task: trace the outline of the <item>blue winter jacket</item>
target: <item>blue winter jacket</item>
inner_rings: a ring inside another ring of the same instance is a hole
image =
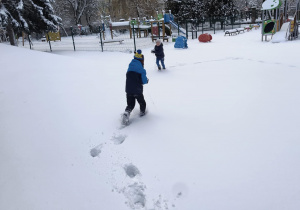
[[[148,83],[148,79],[146,76],[146,71],[143,67],[140,61],[136,59],[133,59],[129,65],[126,75],[126,93],[129,94],[133,95],[142,94],[143,92],[143,84],[147,84]]]

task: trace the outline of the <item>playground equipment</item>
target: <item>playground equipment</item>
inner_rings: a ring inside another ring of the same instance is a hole
[[[152,43],[155,40],[159,39],[163,39],[163,41],[168,41],[169,38],[166,35],[165,25],[164,20],[152,20],[150,21],[151,27],[151,33]],[[160,34],[160,24],[162,27],[162,37]]]
[[[110,32],[111,38],[112,40],[114,37],[114,30],[126,30],[130,31],[130,38],[132,38],[132,33],[130,25],[130,21],[123,21],[121,22],[110,22],[109,25]]]
[[[212,40],[212,36],[210,34],[206,33],[205,34],[201,34],[198,38],[199,42],[210,42]]]
[[[178,29],[178,35],[179,33],[179,32],[185,35],[186,35],[186,30],[184,29],[174,22],[174,15],[170,13],[172,12],[169,9],[169,13],[165,13],[165,11],[163,11],[163,15],[164,21],[165,24],[169,24],[170,30],[172,30],[172,25],[177,31]]]
[[[298,0],[296,4],[296,10],[291,19],[289,19],[287,12],[287,6],[288,0],[284,1],[285,0],[266,0],[262,5],[262,42],[265,35],[265,39],[267,42],[267,36],[271,36],[273,42],[278,42],[288,40],[292,40],[298,38],[298,27],[299,17],[300,1]]]
[[[188,48],[187,42],[187,38],[183,36],[179,36],[179,38],[178,36],[174,45],[175,48],[179,48],[186,49]]]
[[[104,16],[106,17],[101,16],[101,24],[99,29],[99,33],[100,33],[102,34],[98,34],[103,37],[103,40],[107,39],[105,38],[111,36],[111,32],[110,27],[111,19],[110,15],[108,16]]]
[[[150,27],[149,20],[148,22],[145,18],[142,20],[141,21],[138,17],[138,20],[133,22],[132,20],[131,23],[132,27],[134,22],[134,27],[137,31],[137,38],[142,38],[142,31],[144,35],[143,37],[148,37],[149,33],[148,33],[150,29]]]
[[[111,37],[112,40],[114,37],[114,30],[128,30],[130,34],[130,38],[132,38],[133,34],[133,30],[137,31],[136,36],[137,34],[137,38],[141,38],[142,37],[141,32],[145,33],[144,34],[144,38],[148,36],[148,30],[150,29],[150,25],[145,22],[146,21],[140,21],[139,19],[137,20],[126,21],[118,22],[109,22],[109,26]]]

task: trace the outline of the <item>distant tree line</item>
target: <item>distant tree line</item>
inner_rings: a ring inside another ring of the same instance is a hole
[[[118,21],[120,18],[129,19],[127,18],[148,17],[155,16],[157,9],[163,10],[164,0],[0,0],[0,27],[5,27],[10,39],[11,44],[15,46],[15,34],[23,31],[29,34],[34,33],[43,33],[49,31],[56,31],[58,27],[64,28],[69,26],[81,24],[90,26],[95,22],[98,26],[104,17],[109,15],[114,21]]]
[[[166,9],[172,11],[172,14],[176,15],[176,16],[179,20],[188,19],[195,19],[205,17],[209,17],[216,16],[214,17],[227,16],[231,16],[235,15],[238,11],[238,7],[235,1],[233,0],[179,0],[181,1],[173,0],[166,0]]]

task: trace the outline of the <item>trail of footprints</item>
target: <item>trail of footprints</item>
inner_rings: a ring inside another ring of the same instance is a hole
[[[115,186],[113,190],[124,195],[127,201],[126,202],[127,206],[132,209],[159,210],[165,210],[169,209],[168,202],[167,200],[163,199],[161,195],[158,196],[158,199],[154,199],[152,202],[153,208],[147,208],[146,201],[146,193],[145,195],[146,185],[140,181],[141,173],[139,169],[132,163],[127,164],[123,164],[122,169],[127,177],[130,179],[130,183],[125,186]],[[111,142],[115,145],[120,145],[124,143],[128,135],[118,134],[114,133],[111,137]],[[214,62],[226,60],[247,60],[253,62],[265,63],[265,61],[259,60],[247,59],[236,57],[230,57],[228,58],[219,60],[215,60],[205,61],[193,63],[193,64],[197,64],[207,62]],[[98,145],[90,150],[90,155],[93,157],[100,157],[102,151],[106,143]],[[181,198],[181,192],[178,192],[176,198]],[[280,65],[284,65],[284,64],[277,62],[274,64]],[[298,68],[290,64],[289,67],[294,68]],[[174,203],[170,207],[175,208]],[[187,65],[185,64],[180,64],[179,66]],[[177,66],[170,66],[171,68]]]
[[[244,58],[240,57],[226,57],[228,58],[221,59],[209,60],[205,60],[192,63],[178,63],[178,64],[174,66],[170,66],[169,68],[172,68],[180,66],[192,65],[205,63],[214,62],[218,62],[228,60],[246,60],[251,62],[255,62],[262,63],[270,64],[270,63],[270,62],[262,60],[257,60],[249,58],[249,59]],[[271,64],[283,65],[287,66],[291,68],[297,68],[297,66],[293,65],[286,64],[277,62],[275,63],[271,63]]]
[[[131,209],[157,210],[165,210],[169,209],[168,202],[167,200],[163,199],[160,194],[157,199],[153,199],[151,203],[148,202],[148,206],[151,205],[154,207],[148,208],[147,206],[145,190],[146,190],[146,186],[140,179],[142,175],[138,167],[131,163],[127,163],[122,165],[120,169],[124,172],[126,177],[128,177],[129,181],[125,186],[114,186],[112,191],[122,194],[126,199],[125,204]],[[111,137],[111,143],[115,145],[120,145],[126,141],[127,135],[119,134],[114,133]],[[100,157],[103,149],[106,142],[91,149],[90,152],[91,157]],[[171,207],[175,208],[175,204],[172,204]],[[117,173],[114,170],[113,173]]]

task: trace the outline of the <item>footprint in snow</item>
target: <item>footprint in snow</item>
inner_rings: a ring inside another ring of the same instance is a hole
[[[133,178],[137,176],[138,175],[140,175],[140,172],[138,168],[132,164],[128,164],[123,167],[127,176],[130,176],[128,177]]]
[[[123,193],[128,200],[127,204],[128,204],[130,208],[135,209],[144,208],[146,204],[146,197],[144,193],[144,191],[146,187],[143,185],[139,183],[135,183],[131,185],[130,185],[122,190],[123,192]]]
[[[123,143],[127,137],[126,135],[115,135],[113,136],[112,136],[111,140],[115,143],[113,144],[117,144],[118,145]]]
[[[101,154],[102,144],[99,145],[90,150],[90,155],[93,157],[95,157],[99,156],[100,152]]]
[[[231,59],[233,60],[238,60],[242,59],[238,57],[234,57],[234,58]]]

